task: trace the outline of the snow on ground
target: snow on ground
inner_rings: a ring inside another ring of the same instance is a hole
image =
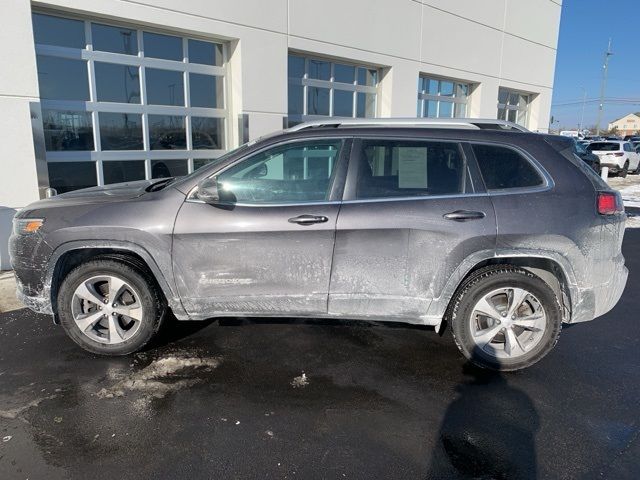
[[[621,193],[628,217],[626,224],[627,228],[640,228],[640,214],[636,214],[628,209],[640,208],[640,176],[636,175],[630,175],[625,178],[613,177],[608,179],[609,185]]]

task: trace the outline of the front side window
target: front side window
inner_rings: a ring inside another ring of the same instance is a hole
[[[224,44],[217,42],[147,31],[144,27],[122,26],[35,12],[32,16],[45,143],[45,152],[49,173],[49,185],[61,192],[96,185],[187,174],[222,154],[227,147],[228,111],[224,88],[227,68],[224,61]]]
[[[529,109],[531,98],[529,94],[511,90],[504,88],[500,88],[498,98],[498,108],[497,119],[513,122],[526,127],[528,122]]]
[[[544,180],[531,163],[518,152],[510,148],[492,145],[474,144],[472,148],[479,165],[487,190],[498,190],[536,187],[543,184]]]
[[[365,140],[362,144],[356,191],[356,199],[456,194],[465,192],[466,164],[459,144],[454,142],[397,140]]]
[[[222,201],[229,203],[268,204],[289,203],[299,203],[325,201],[329,199],[331,181],[342,145],[342,140],[322,140],[281,145],[256,154],[242,161],[217,176]]]
[[[427,118],[462,118],[467,116],[467,106],[470,84],[453,80],[441,79],[430,77],[420,77],[418,89],[418,105],[417,116]]]
[[[378,89],[378,72],[376,68],[312,58],[298,55],[290,54],[288,58],[288,118],[289,126],[321,117],[341,117],[352,118],[357,117],[372,118],[376,116]]]

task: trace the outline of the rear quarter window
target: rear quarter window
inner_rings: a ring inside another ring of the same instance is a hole
[[[595,142],[588,145],[586,149],[590,152],[595,151],[620,151],[620,143],[602,142]]]
[[[492,145],[476,144],[472,144],[473,151],[478,162],[483,179],[488,190],[499,190],[508,189],[529,188],[539,186],[544,183],[544,179],[533,165],[517,151],[510,148]]]

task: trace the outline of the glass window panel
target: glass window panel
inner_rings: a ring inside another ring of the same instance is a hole
[[[45,146],[47,151],[89,151],[94,149],[92,120],[90,112],[67,111],[47,110],[43,110],[43,125],[45,140]]]
[[[137,34],[136,30],[125,28],[92,23],[92,40],[93,50],[102,51],[125,54],[138,55]]]
[[[223,62],[222,45],[215,43],[191,39],[188,39],[188,48],[189,62],[194,63],[217,66],[222,66]]]
[[[453,82],[445,81],[441,81],[440,84],[440,95],[443,96],[453,96],[454,90],[454,86]]]
[[[356,185],[356,195],[357,199],[408,196],[438,195],[464,192],[466,172],[465,161],[458,144],[447,142],[429,142],[402,140],[364,140],[362,147],[362,152]]]
[[[254,155],[227,170],[218,176],[222,199],[232,203],[241,202],[257,204],[269,204],[291,202],[323,201],[327,199],[331,182],[331,175],[341,147],[341,141],[333,140],[323,140],[277,146]]]
[[[309,78],[324,80],[330,80],[330,63],[323,61],[310,59],[308,60],[309,68],[309,73],[308,71]]]
[[[455,96],[460,98],[468,96],[468,85],[466,84],[456,84],[456,92]]]
[[[220,118],[192,117],[191,121],[192,127],[192,141],[193,149],[224,149],[224,119]]]
[[[462,103],[456,103],[454,107],[454,117],[459,118],[465,118],[466,116],[466,104]]]
[[[375,117],[375,105],[376,95],[368,93],[358,92],[357,95],[357,101],[356,116],[362,118],[371,118]]]
[[[498,108],[498,112],[497,117],[498,120],[506,120],[507,118],[506,109],[504,108]]]
[[[224,108],[223,81],[222,77],[207,75],[190,73],[190,101],[192,107],[219,108]]]
[[[529,97],[526,95],[519,95],[518,102],[518,107],[523,109],[527,109],[526,108],[529,102]]]
[[[526,126],[527,122],[527,110],[518,110],[517,113],[517,123],[523,126]]]
[[[486,186],[488,190],[498,189],[532,187],[543,184],[543,180],[533,166],[517,152],[511,149],[497,146],[487,145],[473,145],[473,150],[476,157]]]
[[[334,81],[337,82],[353,84],[355,79],[355,67],[353,66],[338,64],[334,64]]]
[[[217,159],[193,159],[193,165],[194,171],[210,163],[215,161]]]
[[[83,188],[91,187],[97,185],[96,162],[48,162],[49,184],[51,188],[55,188],[59,194]]]
[[[516,93],[510,93],[509,96],[509,105],[514,106],[518,105],[518,103],[519,95]]]
[[[360,67],[358,70],[358,79],[357,83],[360,85],[371,86],[377,86],[377,71],[373,69],[368,69]]]
[[[40,14],[32,14],[34,38],[36,44],[43,44],[74,48],[84,49],[86,46],[83,21],[75,20]]]
[[[429,100],[425,100],[424,105],[424,112],[423,116],[427,118],[436,118],[437,116],[437,106],[438,102],[437,101]]]
[[[186,135],[184,121],[184,117],[180,116],[160,115],[148,115],[149,123],[150,146],[152,150],[159,149],[186,149]]]
[[[303,114],[303,103],[304,87],[301,85],[289,83],[288,88],[288,115]]]
[[[125,160],[123,161],[103,161],[103,176],[105,184],[109,184],[127,182],[136,181],[145,179],[145,161],[135,161]]]
[[[183,61],[183,52],[182,39],[178,37],[148,32],[143,32],[144,56],[149,57],[179,61]]]
[[[438,93],[438,88],[439,84],[438,80],[432,79],[425,79],[427,85],[426,86],[427,93],[430,95],[437,95]]]
[[[314,87],[307,87],[307,115],[320,115],[329,116],[329,89]]]
[[[517,112],[518,111],[509,109],[508,111],[507,109],[507,120],[511,122],[516,122],[516,118]]]
[[[417,104],[417,117],[421,117],[422,115],[422,108],[423,108],[422,104],[422,100],[418,99]]]
[[[334,89],[333,94],[334,92],[333,107],[334,109],[333,114],[334,116],[349,117],[353,117],[353,99],[354,93],[349,91],[340,90]]]
[[[140,94],[140,90],[139,71],[138,67],[116,64],[99,62],[95,62],[95,73],[97,97],[98,101],[125,103],[140,103],[141,99]]]
[[[187,175],[188,171],[188,164],[187,160],[151,160],[151,166],[152,178],[157,178],[178,177]]]
[[[151,105],[166,105],[183,106],[185,105],[183,80],[184,76],[182,72],[176,71],[146,68],[145,75],[147,90],[147,103]]]
[[[70,100],[89,101],[89,95],[88,74],[86,61],[37,55],[37,65],[40,95],[42,99]]]
[[[99,112],[99,117],[101,148],[103,150],[143,150],[142,118],[140,114],[113,113],[105,112]]]
[[[453,105],[455,105],[451,102],[442,101],[441,103],[440,101],[440,107],[438,115],[441,118],[449,118],[453,117]]]
[[[293,55],[288,55],[288,77],[293,78],[303,78],[305,71],[305,58]]]
[[[506,90],[502,88],[499,89],[498,102],[503,105],[507,103],[509,95],[509,92]]]

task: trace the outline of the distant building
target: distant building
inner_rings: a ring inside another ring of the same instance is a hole
[[[636,134],[640,129],[640,112],[628,114],[621,118],[613,122],[608,125],[609,130],[616,129],[618,134],[623,136]]]

